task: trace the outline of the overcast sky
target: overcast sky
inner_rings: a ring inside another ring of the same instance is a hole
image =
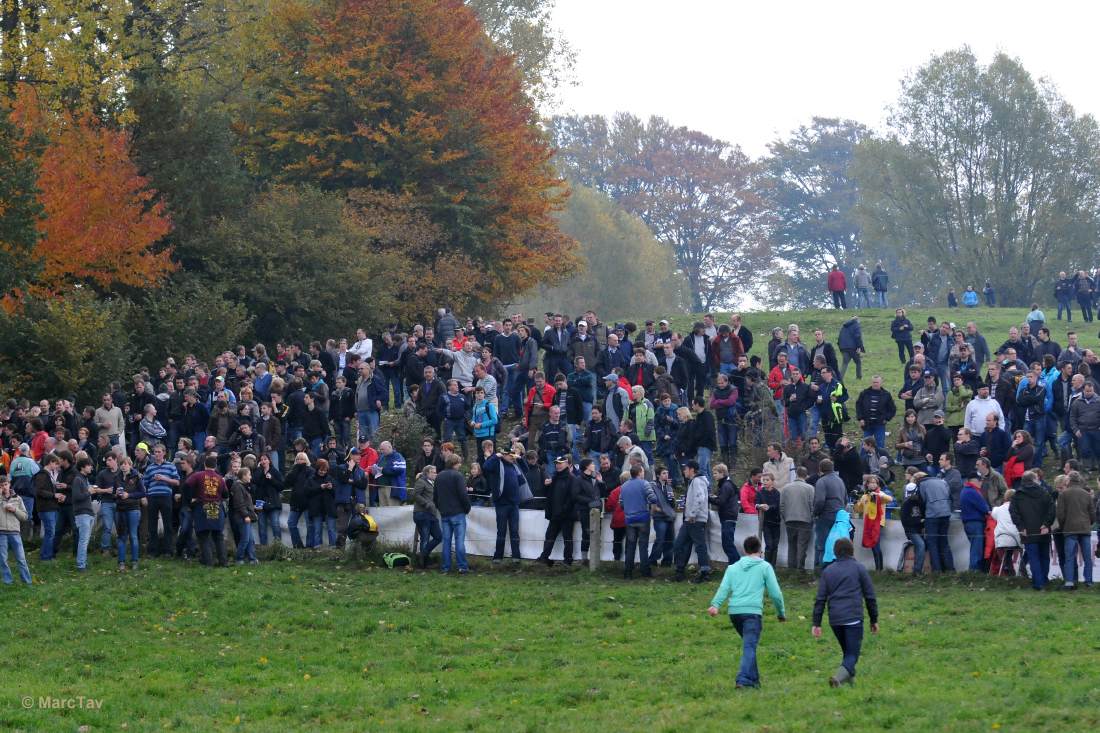
[[[886,107],[898,97],[900,80],[936,54],[968,44],[984,65],[999,50],[1019,58],[1034,77],[1049,77],[1078,112],[1100,113],[1100,85],[1096,81],[1100,49],[1095,40],[1100,4],[1084,2],[1019,2],[1015,0],[931,0],[921,3],[846,1],[841,2],[692,0],[557,0],[555,22],[578,52],[577,87],[563,89],[560,112],[609,115],[622,110],[649,117],[652,113],[738,145],[751,155],[763,154],[768,143],[816,116],[849,117],[879,129],[884,125]]]

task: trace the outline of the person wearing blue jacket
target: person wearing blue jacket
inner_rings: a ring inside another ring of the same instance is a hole
[[[1032,437],[1035,445],[1034,465],[1041,466],[1045,455],[1049,422],[1048,418],[1051,414],[1053,405],[1053,379],[1048,378],[1039,367],[1034,367],[1021,379],[1016,391],[1016,404],[1018,409],[1022,411],[1023,427]],[[1057,380],[1057,372],[1053,377]]]
[[[786,620],[783,596],[772,566],[763,559],[761,542],[758,536],[750,536],[743,542],[743,555],[737,562],[727,567],[723,579],[708,608],[708,615],[716,617],[722,605],[728,603],[728,611],[731,622],[742,639],[742,655],[736,681],[736,688],[759,688],[760,676],[757,663],[757,649],[762,631],[763,596],[766,590],[775,607],[778,621],[782,623]]]
[[[966,534],[970,543],[969,563],[968,570],[972,572],[983,572],[985,563],[984,555],[986,518],[992,510],[982,492],[980,482],[975,478],[971,478],[964,486],[960,496],[961,519]]]
[[[471,414],[471,428],[478,445],[485,439],[492,439],[495,434],[498,421],[498,411],[496,406],[491,400],[487,399],[485,391],[482,387],[476,387],[475,392],[475,399]]]
[[[383,441],[379,446],[379,460],[376,466],[377,474],[380,478],[380,486],[389,487],[388,491],[379,491],[380,506],[397,506],[403,503],[407,498],[406,487],[406,460],[400,453],[396,451],[389,441]]]
[[[513,562],[518,562],[521,558],[519,531],[519,499],[520,485],[527,482],[516,462],[524,456],[522,446],[516,446],[509,452],[499,452],[487,459],[482,467],[486,483],[490,490],[496,516],[496,541],[493,563],[498,564],[503,560],[506,534],[509,535]]]
[[[632,579],[636,553],[640,556],[641,572],[642,577],[652,577],[649,560],[650,507],[657,504],[657,499],[651,486],[644,478],[644,468],[639,464],[631,465],[629,480],[622,484],[620,491],[619,502],[626,520],[624,574],[625,579]]]
[[[836,540],[831,549],[837,559],[823,571],[820,579],[813,612],[812,635],[820,639],[822,631],[821,622],[827,604],[829,615],[829,622],[841,648],[843,657],[841,664],[829,681],[832,687],[853,682],[863,640],[863,606],[865,602],[873,634],[878,632],[878,612],[877,601],[870,575],[865,567],[854,559],[854,545],[847,537]]]
[[[962,303],[964,307],[972,308],[978,306],[979,302],[978,293],[973,288],[973,286],[968,286],[962,297]]]

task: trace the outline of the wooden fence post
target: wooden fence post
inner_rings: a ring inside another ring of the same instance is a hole
[[[589,545],[589,569],[594,572],[599,568],[602,551],[602,513],[601,508],[597,507],[590,508],[589,529],[590,536]]]

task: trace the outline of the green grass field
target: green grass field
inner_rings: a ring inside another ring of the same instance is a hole
[[[704,612],[716,585],[669,584],[664,578],[627,584],[614,574],[524,566],[497,571],[479,563],[468,578],[354,566],[320,558],[221,570],[169,562],[148,562],[140,572],[118,576],[110,559],[96,557],[89,573],[78,576],[67,561],[37,572],[42,584],[0,592],[0,609],[7,621],[0,648],[6,666],[0,729],[17,731],[129,730],[359,731],[363,730],[648,731],[722,730],[747,731],[897,730],[916,731],[1081,731],[1100,722],[1100,691],[1093,669],[1100,644],[1090,632],[1097,608],[1093,594],[1036,594],[1015,581],[968,577],[910,580],[878,576],[882,632],[867,639],[856,687],[832,691],[825,682],[840,658],[834,640],[810,638],[813,586],[808,576],[781,574],[790,621],[779,625],[769,604],[760,655],[762,690],[734,691],[739,642],[725,615],[710,620]],[[39,697],[78,698],[101,701],[100,709],[39,709]]]
[[[1081,731],[1100,722],[1100,685],[1095,682],[1097,600],[1093,592],[1035,594],[1018,581],[965,576],[916,580],[889,574],[877,576],[883,633],[868,639],[855,688],[831,691],[825,682],[840,658],[833,639],[813,640],[809,633],[814,584],[806,575],[782,575],[790,622],[780,626],[769,607],[760,656],[763,690],[733,690],[740,644],[727,619],[704,615],[717,580],[703,587],[656,580],[624,583],[613,566],[598,574],[525,565],[498,570],[477,561],[473,575],[463,578],[340,563],[329,556],[313,556],[217,571],[173,562],[145,562],[140,573],[117,574],[113,559],[93,556],[91,572],[78,575],[65,552],[46,568],[32,560],[37,585],[0,588],[0,612],[7,621],[0,645],[7,669],[0,705],[0,729],[29,731],[128,730],[358,731],[362,730],[645,731],[730,730]],[[896,394],[901,372],[888,329],[893,310],[860,311],[868,351],[863,380],[846,380],[854,395],[880,372]],[[762,348],[771,326],[799,323],[808,342],[819,325],[831,341],[850,312],[815,311],[745,315]],[[944,308],[910,313],[918,328],[928,315],[977,319],[993,349],[1025,313],[1006,309],[949,312]],[[78,707],[50,709],[52,698]],[[1084,332],[1082,344],[1095,346],[1095,333]],[[688,326],[693,318],[681,317],[673,326]]]

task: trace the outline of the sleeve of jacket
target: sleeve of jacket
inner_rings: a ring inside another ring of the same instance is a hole
[[[878,613],[877,600],[872,581],[868,571],[862,564],[858,564],[858,568],[861,587],[871,624],[877,624],[878,618]]]

